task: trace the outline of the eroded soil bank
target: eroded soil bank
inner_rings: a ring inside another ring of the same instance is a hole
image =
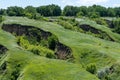
[[[100,37],[99,38],[111,41],[114,41],[114,39],[113,39],[106,33],[105,32],[95,28],[89,25],[83,24],[78,26],[80,27],[80,28],[86,32],[90,32],[99,36],[96,37]]]

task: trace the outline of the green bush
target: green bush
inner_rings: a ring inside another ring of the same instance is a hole
[[[54,35],[50,37],[49,36],[48,41],[49,49],[54,50],[55,50],[56,45],[57,41],[56,35],[55,37]]]
[[[47,53],[46,56],[48,58],[55,58],[55,55],[52,53]]]
[[[30,43],[26,38],[25,36],[19,36],[17,39],[17,41],[21,47],[22,47],[27,50],[32,52],[37,55],[44,56],[50,58],[55,58],[54,53],[55,52],[45,47],[38,45],[37,45],[33,44],[35,45],[31,44]]]
[[[100,16],[99,13],[95,12],[89,12],[88,15],[88,17],[92,19],[97,18],[101,17]]]
[[[34,16],[30,13],[27,13],[26,11],[25,15],[27,18],[32,19],[33,17]]]
[[[4,17],[0,15],[0,24],[3,20],[4,22]]]
[[[91,73],[94,74],[96,73],[97,69],[95,64],[94,63],[90,63],[92,64],[87,65],[86,70]]]
[[[80,17],[84,16],[84,13],[83,12],[79,12],[75,15],[78,17]]]
[[[74,30],[73,29],[73,27],[70,23],[60,20],[59,19],[58,24],[62,26],[66,29]]]

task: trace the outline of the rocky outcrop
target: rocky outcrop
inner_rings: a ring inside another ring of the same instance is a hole
[[[42,30],[42,29],[31,26],[22,25],[16,24],[3,24],[2,29],[8,32],[13,33],[14,33],[18,36],[20,36],[25,35],[30,37],[33,36],[37,38],[37,41],[44,40],[48,40],[49,37],[53,35],[52,33]],[[72,55],[72,50],[67,46],[59,42],[59,40],[57,39],[54,46],[55,46],[55,50],[53,51],[55,51],[55,55],[56,55],[58,59],[67,59],[71,57]]]

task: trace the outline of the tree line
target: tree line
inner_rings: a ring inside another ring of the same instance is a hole
[[[16,16],[26,16],[30,18],[37,18],[39,16],[84,16],[91,17],[89,16],[94,17],[100,17],[98,16],[103,17],[120,17],[120,7],[114,7],[116,8],[108,7],[108,8],[98,5],[88,6],[90,7],[82,6],[78,7],[74,6],[65,6],[63,10],[62,10],[60,6],[53,4],[49,5],[41,6],[38,7],[28,6],[24,8],[16,6],[12,6],[7,8],[8,9],[0,9],[0,15]]]

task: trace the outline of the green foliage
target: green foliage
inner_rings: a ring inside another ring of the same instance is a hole
[[[71,18],[59,17],[59,19],[57,23],[62,26],[66,29],[77,31],[82,31],[79,27],[78,29],[79,22],[74,19],[76,18]]]
[[[24,13],[26,17],[30,18],[31,19],[42,20],[42,16],[38,13],[37,12],[36,8],[32,6],[29,6],[25,7]]]
[[[83,16],[87,16],[88,14],[88,8],[85,6],[80,6],[79,9],[78,13],[81,12],[83,13]]]
[[[101,17],[100,16],[98,12],[89,12],[88,15],[88,17],[92,19],[97,18]]]
[[[107,16],[107,8],[99,5],[92,5],[94,6],[89,6],[88,9],[88,13],[90,12],[94,12],[100,15],[101,17],[106,16]],[[88,14],[88,15],[89,15],[90,14]]]
[[[65,6],[63,11],[63,15],[68,16],[76,16],[76,15],[78,12],[78,7],[70,6]]]
[[[25,15],[27,17],[30,19],[34,18],[32,17],[34,16],[30,13],[26,12]]]
[[[113,20],[113,21],[114,27],[115,25],[114,31],[120,34],[120,18]]]
[[[113,8],[108,8],[107,13],[108,16],[110,17],[114,17],[116,14]]]
[[[6,19],[4,17],[0,15],[0,23]]]
[[[84,13],[83,12],[79,12],[75,15],[78,17],[80,17],[84,16]]]
[[[43,16],[60,16],[61,14],[61,8],[57,5],[51,4],[53,5],[41,6],[37,8],[37,12]]]
[[[6,10],[7,9],[0,9],[0,15],[7,15]]]
[[[46,54],[46,57],[51,59],[55,59],[57,57],[52,53],[50,52]]]
[[[13,7],[8,7],[7,12],[8,15],[11,16],[24,16],[24,9],[22,7],[12,6]]]
[[[56,45],[58,41],[57,40],[56,36],[52,35],[52,36],[48,38],[48,41],[49,49],[54,50],[55,50]],[[49,56],[49,55],[48,54],[48,56]]]
[[[86,70],[91,73],[94,74],[96,73],[97,69],[95,64],[91,63],[92,64],[87,65]]]
[[[36,14],[37,12],[35,7],[31,6],[27,6],[26,8],[25,6],[25,13],[28,12],[26,13]]]
[[[62,26],[66,29],[68,29],[73,30],[73,26],[68,22],[67,22],[60,20],[59,19],[58,24]]]
[[[98,15],[99,13],[99,16],[104,17],[119,17],[120,15],[120,7],[116,7],[114,8],[108,7],[108,8],[98,5],[93,5],[88,7],[86,6],[80,6],[78,7],[74,6],[70,6],[68,5],[63,8],[63,10],[61,10],[61,7],[57,5],[53,4],[48,5],[40,6],[38,7],[28,6],[23,9],[22,7],[12,6],[11,6],[6,9],[0,9],[0,15],[4,15],[15,16],[27,16],[28,18],[28,14],[31,19],[30,15],[34,16],[36,13],[37,13],[42,16],[75,16],[79,17],[84,16],[89,16],[91,12],[92,13],[93,13],[94,12],[95,14],[92,14],[92,15],[92,18],[97,17],[98,17]],[[97,16],[96,14],[97,13]]]
[[[29,43],[29,41],[24,37],[26,36],[21,36],[17,38],[18,40],[17,41],[21,47],[25,48],[27,50],[32,52],[37,55],[44,56],[46,56],[50,58],[55,58],[54,52],[52,50],[48,49],[45,47],[39,45],[35,45],[34,43],[34,45]]]

